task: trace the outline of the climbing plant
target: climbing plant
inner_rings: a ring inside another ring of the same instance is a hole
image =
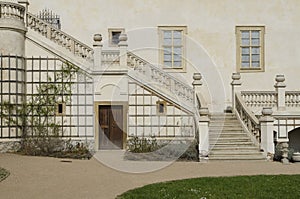
[[[60,137],[61,131],[60,124],[54,119],[57,111],[57,102],[62,102],[68,105],[71,101],[73,79],[79,71],[79,69],[68,62],[63,64],[61,70],[55,73],[54,79],[47,75],[47,82],[39,84],[36,88],[36,92],[31,99],[28,99],[19,106],[7,101],[2,103],[1,116],[7,125],[14,126],[20,129],[22,133],[21,138],[21,146],[20,151],[25,154],[32,155],[48,155],[63,150],[65,143]],[[18,116],[16,117],[10,117],[12,116]]]

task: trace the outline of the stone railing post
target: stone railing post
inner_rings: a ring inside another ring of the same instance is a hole
[[[95,34],[93,40],[94,38],[93,48],[94,46],[94,70],[101,70],[102,68],[102,46],[103,48],[102,39],[102,35],[100,34]]]
[[[209,111],[208,108],[204,107],[201,107],[199,110],[200,115],[199,122],[199,158],[200,162],[206,161],[208,159],[209,147],[209,122],[210,120],[208,116],[209,115]]]
[[[233,73],[232,75],[232,79],[233,81],[231,82],[232,90],[232,111],[236,110],[235,109],[235,104],[236,106],[235,99],[235,93],[239,91],[239,89],[238,89],[242,84],[241,79],[240,81],[241,77],[240,73]]]
[[[288,148],[289,146],[288,142],[282,142],[281,145],[282,149],[281,150],[282,154],[282,158],[281,162],[284,164],[289,164],[288,156],[289,150]]]
[[[120,53],[120,67],[123,68],[127,68],[127,52],[128,44],[127,40],[128,40],[127,34],[123,33],[122,33],[119,38],[119,43],[118,45]]]
[[[199,104],[199,107],[207,107],[207,103],[203,95],[200,94],[203,93],[202,88],[203,90],[202,86],[203,84],[202,80],[202,76],[201,73],[194,73],[193,78],[194,80],[192,84],[193,85],[194,95],[194,106],[197,107],[198,107]],[[200,102],[197,101],[199,100]]]
[[[17,2],[25,7],[24,18],[24,22],[26,27],[27,27],[28,21],[27,15],[28,11],[29,4],[30,4],[28,0],[20,0]]]
[[[277,107],[278,111],[284,111],[285,109],[285,94],[286,84],[284,83],[285,79],[284,75],[276,75],[276,79],[275,77],[276,83],[274,87],[276,88],[277,98]]]
[[[263,108],[262,113],[262,117],[260,118],[261,136],[261,147],[264,151],[264,154],[269,158],[273,156],[275,152],[274,141],[274,136],[273,131],[274,127],[273,122],[274,124],[274,119],[272,116],[273,112],[271,107],[270,109],[269,107],[267,108]]]

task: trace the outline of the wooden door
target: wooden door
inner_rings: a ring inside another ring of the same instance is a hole
[[[123,130],[122,132],[123,124],[123,107],[121,106],[99,106],[99,149],[122,149],[123,147]]]

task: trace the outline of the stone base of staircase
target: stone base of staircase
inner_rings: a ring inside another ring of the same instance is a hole
[[[210,151],[209,156],[209,160],[266,160],[266,158],[257,146],[252,142],[250,138],[244,130],[234,114],[230,113],[226,113],[222,114],[217,114],[211,115],[211,119],[209,127]]]

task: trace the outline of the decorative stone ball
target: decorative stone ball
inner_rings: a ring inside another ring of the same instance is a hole
[[[208,108],[204,107],[200,107],[199,110],[200,116],[206,116],[210,113],[209,112]]]
[[[94,39],[95,42],[101,42],[102,40],[102,35],[100,34],[95,34],[93,39]]]
[[[232,79],[235,80],[240,80],[241,78],[241,77],[240,73],[233,73],[232,75]]]
[[[285,80],[285,79],[284,75],[276,75],[275,81],[276,80],[278,82],[284,82]]]
[[[273,111],[271,107],[265,107],[264,109],[263,107],[262,114],[265,116],[269,116],[273,114]]]
[[[201,73],[194,73],[193,78],[195,80],[201,80],[202,78],[202,77]]]
[[[121,41],[126,42],[128,38],[127,35],[128,34],[122,33],[119,37],[119,41],[121,42],[123,42]]]

